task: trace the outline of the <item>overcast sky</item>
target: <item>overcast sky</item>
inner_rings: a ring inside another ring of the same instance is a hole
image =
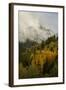
[[[31,40],[35,40],[34,39],[38,37],[36,36],[39,36],[41,40],[45,38],[46,36],[47,38],[46,32],[45,31],[40,29],[39,26],[41,25],[47,29],[49,29],[55,33],[59,32],[58,31],[58,13],[52,12],[31,12],[19,11],[18,16],[18,29],[19,41],[24,42],[27,40],[25,39],[30,39],[31,37]]]

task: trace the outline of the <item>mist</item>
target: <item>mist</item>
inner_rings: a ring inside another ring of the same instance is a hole
[[[22,42],[26,42],[27,39],[33,41],[35,41],[39,43],[43,40],[46,40],[48,37],[52,36],[57,33],[58,29],[57,31],[58,26],[57,25],[58,21],[56,17],[59,15],[54,15],[54,13],[52,14],[51,12],[51,14],[49,13],[47,14],[48,13],[43,14],[45,13],[41,13],[29,12],[20,11],[18,15],[18,31],[19,41]],[[51,17],[53,14],[54,16],[55,18],[52,17],[53,20],[51,20]],[[49,17],[51,21],[49,23]],[[45,24],[46,21],[47,24]],[[52,24],[54,25],[51,25]]]

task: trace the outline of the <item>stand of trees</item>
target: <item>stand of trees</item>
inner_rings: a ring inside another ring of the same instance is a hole
[[[46,41],[43,41],[39,44],[35,42],[29,42],[29,40],[26,44],[25,42],[24,45],[21,43],[19,43],[19,78],[31,78],[35,77],[33,78],[44,77],[57,77],[58,75],[58,37],[52,36],[53,37],[49,37]]]

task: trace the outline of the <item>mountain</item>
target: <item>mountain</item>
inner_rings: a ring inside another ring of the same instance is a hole
[[[22,40],[19,41],[22,42],[23,39],[23,42],[26,42],[27,40],[33,41],[38,43],[41,43],[42,40],[44,40],[44,41],[48,39],[48,37],[50,37],[54,35],[54,32],[51,30],[50,29],[46,29],[45,27],[42,26],[40,26],[38,28],[35,28],[31,26],[30,27],[27,27],[26,31],[21,34]],[[26,32],[27,31],[27,32]]]

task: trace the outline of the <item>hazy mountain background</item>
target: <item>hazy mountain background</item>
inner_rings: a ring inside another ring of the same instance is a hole
[[[18,28],[19,41],[22,42],[26,42],[27,39],[31,41],[35,41],[39,43],[41,43],[42,40],[45,40],[49,37],[53,36],[54,34],[57,35],[58,29],[58,14],[54,12],[43,12],[45,13],[41,12],[31,12],[19,11],[18,16],[18,25],[19,23]]]

